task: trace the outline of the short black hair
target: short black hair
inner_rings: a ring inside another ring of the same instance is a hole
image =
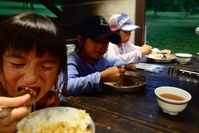
[[[37,57],[41,57],[47,52],[48,52],[53,56],[60,61],[59,67],[59,72],[62,70],[66,73],[67,72],[66,63],[66,47],[65,40],[60,32],[56,26],[49,18],[34,13],[26,12],[28,13],[23,13],[12,15],[8,17],[3,21],[0,24],[0,63],[1,63],[0,67],[0,71],[3,71],[2,67],[3,55],[7,50],[25,52],[30,52],[34,47],[36,50],[36,55]]]

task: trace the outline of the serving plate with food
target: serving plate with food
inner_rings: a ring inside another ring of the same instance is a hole
[[[146,55],[147,61],[150,62],[165,63],[167,63],[174,62],[176,58],[174,55],[168,54],[169,55],[165,54],[148,54],[150,55]]]
[[[95,133],[95,128],[93,120],[91,118],[88,113],[84,110],[79,109],[71,107],[50,107],[52,108],[48,108],[40,110],[30,113],[27,117],[23,118],[17,126],[17,133],[66,133]]]
[[[125,78],[118,80],[120,81],[114,82],[106,82],[102,85],[104,89],[109,90],[107,91],[120,92],[133,92],[143,89],[145,85],[148,81],[147,77],[144,75],[137,72],[127,71],[126,70],[125,77]]]

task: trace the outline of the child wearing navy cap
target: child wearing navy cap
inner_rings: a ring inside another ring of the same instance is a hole
[[[107,50],[109,42],[116,43],[120,43],[121,41],[120,35],[118,33],[111,31],[108,22],[101,16],[90,16],[92,17],[85,18],[78,28],[78,33],[77,38],[78,42],[76,45],[75,53],[68,54],[67,64],[68,70],[68,81],[67,88],[60,90],[64,96],[74,95],[83,93],[87,92],[98,91],[100,90],[100,85],[106,82],[117,81],[123,77],[126,70],[136,71],[136,67],[132,64],[127,64],[123,61],[119,59],[108,58],[103,56]],[[60,76],[59,85],[60,89],[65,79],[64,79]],[[61,100],[62,100],[66,97],[62,97]]]
[[[111,30],[116,32],[120,34],[121,36],[122,42],[120,43],[114,43],[110,42],[109,45],[106,55],[108,57],[120,59],[127,63],[134,63],[140,61],[138,60],[143,60],[145,59],[145,55],[152,53],[163,54],[169,54],[172,52],[169,50],[164,50],[160,51],[159,49],[155,48],[153,49],[151,46],[147,45],[146,44],[141,47],[139,46],[137,46],[129,42],[130,36],[131,36],[131,32],[135,30],[141,28],[138,26],[133,24],[132,20],[131,20],[127,14],[123,13],[118,13],[113,15],[112,15],[109,20],[109,23]]]

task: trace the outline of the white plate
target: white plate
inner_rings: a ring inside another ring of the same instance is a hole
[[[73,127],[78,127],[76,126],[80,125],[84,128],[82,129],[91,129],[92,132],[90,133],[95,133],[95,128],[94,123],[90,116],[88,115],[85,116],[85,113],[84,110],[82,110],[70,107],[51,107],[53,108],[48,108],[33,112],[34,113],[31,113],[21,121],[20,122],[17,126],[17,129],[18,133],[35,133],[41,130],[39,129],[43,129],[41,125],[41,123],[43,127],[46,126],[52,125],[54,126],[59,122],[66,122],[70,123],[70,127],[75,126]],[[52,132],[47,131],[50,133]],[[85,132],[88,133],[90,132]],[[82,115],[83,113],[84,115]],[[81,116],[81,120],[80,118]],[[75,133],[77,133],[76,131]]]
[[[175,56],[170,54],[171,55],[165,55],[167,56],[174,57],[172,59],[162,58],[163,55],[161,54],[156,54],[161,56],[161,58],[157,58],[153,55],[155,54],[148,54],[150,55],[146,55],[147,61],[150,62],[164,63],[167,63],[174,62],[176,57]]]

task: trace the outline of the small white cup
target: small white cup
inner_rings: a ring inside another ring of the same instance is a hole
[[[159,87],[155,89],[155,93],[157,100],[158,105],[162,108],[163,112],[167,113],[171,115],[176,115],[180,112],[184,110],[188,104],[188,103],[191,99],[191,95],[186,91],[182,89],[176,87],[166,86],[161,86],[163,87]],[[174,100],[163,97],[162,94],[171,94],[176,95],[182,98],[184,99],[182,100]]]
[[[177,53],[175,54],[177,61],[181,64],[187,64],[189,62],[192,57],[192,55],[191,54],[183,53]]]

